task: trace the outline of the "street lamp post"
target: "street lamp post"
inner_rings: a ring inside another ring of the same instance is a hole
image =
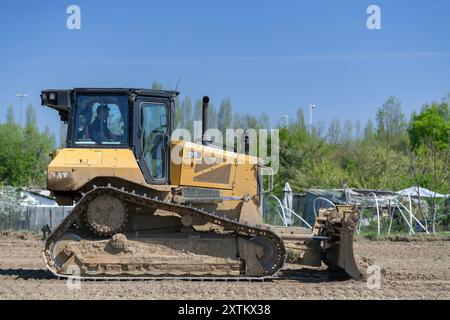
[[[312,110],[316,108],[317,106],[313,104],[310,104],[309,106],[310,110],[309,110],[310,115],[309,128],[309,132],[311,136],[312,134]]]
[[[22,103],[24,98],[28,97],[28,95],[27,94],[19,93],[15,95],[17,96],[15,97],[18,97],[20,101],[20,109],[19,113],[20,111],[19,119],[20,123],[18,124],[22,125]]]

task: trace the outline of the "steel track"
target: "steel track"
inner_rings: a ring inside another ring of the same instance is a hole
[[[178,280],[201,281],[262,281],[268,279],[277,279],[276,274],[283,266],[286,260],[286,251],[283,240],[268,226],[254,225],[250,225],[246,222],[242,223],[237,220],[233,220],[226,216],[208,212],[202,209],[196,208],[189,206],[164,201],[157,198],[151,198],[144,194],[142,195],[127,191],[123,188],[119,189],[109,185],[106,187],[97,187],[85,194],[72,211],[54,231],[49,236],[44,243],[43,254],[47,269],[54,275],[60,278],[66,278],[86,280],[105,280],[109,281],[124,280]],[[181,216],[186,215],[194,215],[201,216],[210,223],[220,226],[227,230],[233,231],[237,235],[247,238],[254,237],[262,237],[270,239],[274,244],[277,250],[276,260],[272,267],[262,276],[251,277],[243,275],[230,277],[228,276],[208,276],[204,277],[159,275],[149,276],[145,273],[141,276],[129,275],[131,276],[71,276],[60,273],[52,258],[51,247],[77,220],[81,220],[81,215],[86,209],[89,201],[102,194],[107,194],[120,199],[126,203],[132,203],[139,206],[155,209],[160,209],[176,213]]]

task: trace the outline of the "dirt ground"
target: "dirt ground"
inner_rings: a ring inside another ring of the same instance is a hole
[[[289,264],[287,274],[293,278],[258,282],[209,282],[173,280],[169,281],[124,281],[120,282],[90,281],[81,282],[81,289],[69,289],[65,280],[59,280],[52,277],[44,268],[41,256],[41,241],[30,235],[11,234],[0,236],[0,299],[234,299],[407,299],[450,299],[450,241],[431,241],[407,242],[355,240],[355,252],[358,257],[367,257],[373,260],[375,264],[382,268],[381,289],[369,289],[366,282],[350,280],[329,272],[325,268],[317,269],[295,268]]]

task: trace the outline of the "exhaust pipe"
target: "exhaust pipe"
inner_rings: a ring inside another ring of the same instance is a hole
[[[208,124],[209,98],[208,96],[204,96],[202,102],[202,144],[205,145],[209,144],[211,141],[205,135],[205,133],[208,128]]]

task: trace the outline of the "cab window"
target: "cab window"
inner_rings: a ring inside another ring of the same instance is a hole
[[[75,132],[75,143],[78,145],[118,145],[127,144],[128,138],[127,118],[128,116],[128,98],[125,96],[108,96],[86,95],[81,95],[77,97],[77,106]]]
[[[142,113],[143,145],[143,147],[145,162],[149,170],[153,180],[161,180],[165,179],[166,153],[165,141],[167,132],[167,108],[165,104],[155,103],[141,103]]]

